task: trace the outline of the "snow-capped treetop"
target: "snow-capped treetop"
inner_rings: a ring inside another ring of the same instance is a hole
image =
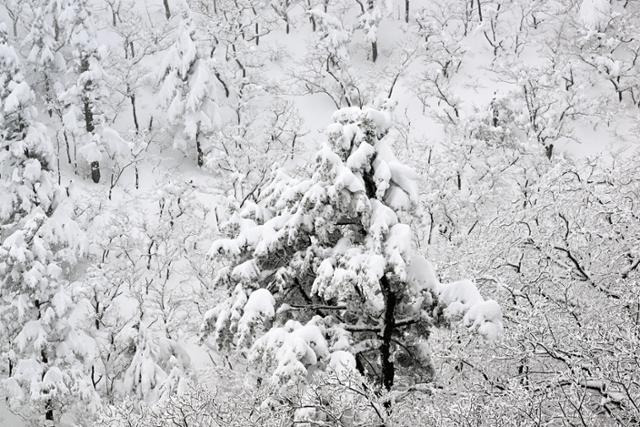
[[[54,30],[46,19],[47,17],[46,8],[40,7],[34,11],[34,20],[23,43],[29,47],[29,52],[27,58],[28,61],[33,64],[39,69],[48,69],[58,62],[56,60],[57,56],[56,52],[57,44],[54,38]]]
[[[218,126],[218,107],[215,101],[214,77],[211,63],[213,59],[199,53],[195,35],[195,29],[191,18],[187,16],[180,23],[176,31],[176,38],[163,60],[158,76],[159,86],[159,94],[161,101],[167,108],[167,117],[169,125],[176,128],[174,143],[175,147],[187,151],[191,151],[189,146],[195,142],[199,167],[203,165],[205,155],[201,143],[201,136],[211,132]]]
[[[0,27],[0,107],[2,111],[0,115],[0,138],[2,145],[0,160],[2,181],[0,207],[0,220],[10,222],[18,215],[30,213],[34,207],[39,206],[45,213],[51,204],[54,191],[51,183],[46,176],[42,176],[41,171],[48,168],[52,160],[53,149],[43,126],[32,122],[35,114],[32,104],[34,96],[29,86],[24,80],[15,50],[7,42],[6,32]],[[40,184],[33,188],[35,182]]]
[[[368,2],[370,5],[360,17],[359,22],[359,27],[363,30],[366,40],[370,42],[375,42],[377,39],[378,28],[382,19],[382,12],[376,2],[371,0]]]
[[[378,378],[388,389],[393,383],[395,353],[411,352],[428,334],[432,326],[463,317],[466,324],[488,338],[497,338],[502,327],[499,307],[493,301],[484,301],[473,284],[465,280],[465,286],[439,284],[429,263],[416,252],[411,227],[402,219],[412,213],[416,194],[415,173],[397,159],[393,153],[390,112],[388,106],[381,108],[347,108],[337,111],[327,131],[327,142],[317,154],[314,172],[309,179],[295,179],[279,173],[266,189],[260,202],[237,213],[226,226],[229,237],[213,242],[211,257],[224,257],[228,262],[219,271],[217,283],[232,290],[230,298],[206,313],[203,331],[220,348],[249,348],[249,357],[260,362],[276,382],[285,383],[305,377],[310,370],[331,367],[332,354],[348,352],[353,359],[347,364]],[[364,368],[380,363],[380,371]]]
[[[319,39],[319,48],[325,50],[329,53],[332,62],[344,62],[348,61],[349,55],[347,47],[351,37],[352,30],[345,27],[341,21],[337,17],[325,12],[319,8],[314,8],[308,12],[315,20],[318,27]]]

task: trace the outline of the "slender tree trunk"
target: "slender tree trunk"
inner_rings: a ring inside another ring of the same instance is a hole
[[[47,425],[53,425],[54,419],[54,414],[51,401],[52,400],[48,399],[45,405],[45,420],[47,421]],[[48,356],[45,349],[41,349],[41,360],[44,365],[48,365]],[[34,304],[38,309],[39,312],[38,317],[39,320],[41,315],[40,312],[40,308],[41,304],[37,299]],[[46,368],[43,375],[43,377],[46,372]]]
[[[196,140],[197,150],[197,163],[199,167],[202,167],[204,162],[203,159],[203,152],[201,148],[201,144],[200,144],[199,140]]]
[[[132,107],[132,113],[134,124],[136,130],[136,134],[140,133],[139,132],[139,126],[137,114],[136,103],[136,99],[135,94],[132,93],[130,96],[130,99]]]
[[[63,131],[63,136],[65,141],[66,147],[66,152],[68,160],[68,164],[72,164],[72,161],[70,151],[70,147],[68,137],[66,131]]]
[[[371,45],[372,51],[372,61],[375,63],[377,59],[378,53],[377,43],[377,39],[373,41],[372,41]],[[375,5],[374,0],[369,0],[367,1],[368,9],[370,12],[374,10]]]
[[[229,99],[230,93],[228,86],[222,78],[219,72],[215,71],[214,74],[217,79],[221,84],[222,85],[225,92],[225,97]]]
[[[77,175],[78,175],[77,153],[77,143],[75,137],[73,139],[73,152],[74,150],[73,158],[73,162],[74,174]]]
[[[199,133],[199,129],[196,133],[196,139],[197,159],[197,163],[199,167],[202,167],[204,163],[204,155],[202,150],[200,141],[199,137],[200,131]]]
[[[622,102],[623,98],[623,93],[619,88],[620,80],[620,76],[617,76],[616,81],[616,83],[614,83],[614,88],[615,86],[618,97],[619,102]]]
[[[56,157],[57,169],[58,181],[58,185],[61,185],[61,179],[60,158],[60,143],[59,134],[56,134]]]
[[[309,17],[312,27],[312,31],[315,32],[316,30],[316,22],[314,16],[311,14]],[[310,0],[307,0],[307,4],[309,8],[310,11],[312,9]]]
[[[298,136],[297,133],[295,133],[292,140],[291,149],[291,159],[293,159],[294,158],[295,148],[297,137]]]
[[[89,100],[85,95],[84,99],[83,104],[85,123],[85,127],[87,131],[87,132],[92,133],[95,129],[95,127],[93,121],[93,113],[91,109],[91,105]]]
[[[477,2],[478,11],[479,21],[482,22],[483,20],[481,4],[481,0],[477,0],[476,2]]]
[[[409,23],[409,16],[410,4],[410,0],[405,0],[405,22],[408,23]]]
[[[95,376],[95,367],[96,366],[92,365],[91,370],[91,379],[94,390],[97,390],[97,386],[100,381],[102,378],[102,376],[100,376],[96,381]]]
[[[53,21],[54,31],[54,39],[55,41],[59,41],[60,28],[59,25],[57,18],[58,17],[54,17]]]
[[[45,93],[45,97],[47,105],[47,112],[50,118],[53,116],[52,99],[53,98],[51,94],[51,84],[50,79],[48,73],[43,73],[44,75]]]
[[[88,95],[92,88],[92,81],[88,80],[84,85],[82,97],[83,101],[83,106],[85,125],[85,130],[92,135],[95,130],[94,118],[90,99]],[[100,168],[98,160],[91,162],[91,177],[94,183],[99,183],[101,174],[100,173]],[[81,58],[81,72],[83,73],[89,70],[89,63],[88,58],[86,55]]]
[[[169,20],[171,16],[171,14],[168,0],[163,0],[163,4],[165,12],[166,19]]]
[[[96,314],[95,323],[96,330],[99,330],[100,328],[99,314],[100,306],[99,302],[97,300],[97,294],[95,297],[96,301],[95,310]],[[92,365],[92,377],[94,372],[94,367]]]

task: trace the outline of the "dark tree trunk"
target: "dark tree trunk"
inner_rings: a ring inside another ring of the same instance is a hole
[[[53,409],[51,400],[48,400],[45,405],[45,420],[52,422],[47,424],[53,425],[54,417]],[[48,363],[48,356],[45,349],[41,349],[41,360],[46,366]],[[40,310],[40,303],[37,299],[35,302],[35,306]],[[44,377],[46,371],[42,373],[43,377]],[[40,313],[38,317],[40,319]]]
[[[91,177],[94,183],[99,183],[101,176],[100,168],[99,163],[98,161],[92,161],[90,167],[91,165]]]
[[[410,0],[405,0],[405,22],[408,23],[409,23],[409,16],[410,4]]]
[[[136,99],[135,94],[130,94],[130,99],[132,107],[132,112],[134,124],[136,130],[136,134],[140,133],[139,132],[139,125],[138,121],[136,103]]]
[[[83,108],[85,124],[85,128],[88,133],[93,133],[95,129],[94,119],[91,102],[89,95],[92,88],[92,81],[89,80],[84,84],[82,97],[83,101]],[[100,180],[100,168],[98,160],[91,162],[91,177],[94,183],[98,183]],[[84,55],[81,60],[81,72],[83,73],[89,70],[89,61],[87,55]]]
[[[477,0],[477,4],[478,10],[479,21],[482,22],[483,20],[481,5],[481,0]]]
[[[47,404],[48,408],[46,409],[45,416],[45,420],[47,421],[51,421],[53,424],[54,418],[53,408],[52,410],[50,407],[50,403]]]
[[[396,329],[395,320],[396,314],[395,312],[398,301],[398,297],[393,290],[388,278],[384,274],[380,280],[380,285],[385,303],[384,322],[382,332],[382,343],[380,349],[381,373],[381,384],[388,390],[392,389],[395,373],[395,368],[391,355],[393,335]],[[363,176],[366,196],[373,199],[377,193],[376,184],[371,173]],[[375,156],[370,160],[372,165],[375,160]],[[359,370],[364,370],[361,362]],[[359,359],[356,359],[357,364]]]
[[[99,330],[100,328],[99,313],[100,305],[98,301],[96,301],[95,310],[96,314],[95,323],[96,330]],[[94,369],[92,365],[92,375],[93,373],[93,369]],[[97,300],[97,295],[96,298]]]
[[[95,374],[95,367],[96,366],[92,365],[91,370],[91,380],[95,391],[96,389],[97,391],[97,386],[100,381],[102,378],[102,376],[100,376],[96,381]]]
[[[199,136],[199,130],[196,134],[196,139],[197,159],[197,163],[199,167],[202,167],[204,163],[204,155],[202,150],[200,141]]]
[[[91,110],[91,105],[88,99],[88,98],[85,97],[83,103],[84,112],[85,124],[87,132],[93,132],[95,129],[93,122],[93,113]]]
[[[395,327],[395,310],[397,302],[397,295],[392,291],[391,286],[387,278],[384,275],[381,280],[381,286],[383,293],[385,302],[384,325],[382,336],[382,344],[380,348],[382,375],[382,384],[388,391],[392,388],[394,380],[395,370],[394,364],[391,358],[391,351],[392,337]]]
[[[554,145],[552,144],[550,144],[545,146],[545,151],[546,157],[550,160],[551,160],[553,153]]]
[[[291,159],[293,159],[294,158],[295,148],[297,137],[298,136],[297,133],[295,133],[292,139],[291,148]]]
[[[83,90],[82,96],[83,104],[83,110],[85,123],[85,127],[87,132],[92,133],[95,129],[93,113],[92,108],[91,101],[88,95],[92,88],[92,80],[87,80],[84,85]],[[89,59],[87,55],[83,55],[81,62],[80,72],[83,73],[87,72],[89,69]]]
[[[200,143],[199,141],[196,141],[197,147],[197,163],[199,167],[202,167],[204,162],[203,159],[203,154]]]
[[[312,26],[312,31],[315,32],[316,30],[316,22],[314,17],[313,16],[309,16],[311,17],[309,18]]]
[[[63,136],[65,141],[66,147],[66,151],[68,162],[68,164],[72,164],[71,154],[70,153],[70,147],[68,137],[66,131],[63,131]]]
[[[356,365],[356,369],[361,375],[365,376],[366,373],[364,365],[362,361],[362,357],[361,354],[356,354],[355,357]]]
[[[95,129],[94,123],[93,120],[93,113],[91,109],[91,104],[88,98],[89,97],[84,96],[83,103],[84,114],[85,122],[85,127],[87,132],[92,133]]]
[[[47,73],[43,73],[44,75],[44,83],[45,87],[44,89],[47,108],[47,112],[50,118],[53,116],[53,107],[52,109],[53,102],[52,97],[51,91],[52,93],[49,75]]]
[[[168,0],[163,0],[163,4],[165,12],[165,16],[167,20],[169,20],[171,16],[171,14]]]
[[[54,39],[55,41],[59,41],[60,28],[59,25],[58,21],[56,17],[55,16],[53,21],[54,31]]]
[[[225,97],[229,99],[230,93],[228,86],[222,78],[219,72],[215,71],[214,73],[217,79],[221,84],[222,85],[225,92]]]
[[[377,59],[378,54],[377,43],[375,40],[373,43],[372,41],[372,61],[375,63]]]

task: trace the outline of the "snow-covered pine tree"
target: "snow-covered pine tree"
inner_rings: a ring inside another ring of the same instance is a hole
[[[195,31],[191,16],[185,16],[181,22],[177,31],[175,41],[168,51],[161,68],[159,97],[167,109],[168,124],[175,128],[174,146],[187,154],[189,147],[195,145],[198,166],[203,166],[206,153],[203,141],[209,133],[215,129],[218,115],[218,107],[212,95],[216,93],[214,86],[214,67],[209,63],[213,60],[200,54],[195,38]]]
[[[80,309],[76,308],[72,288],[66,277],[82,247],[82,234],[65,204],[63,194],[56,182],[52,170],[54,151],[43,125],[36,122],[33,101],[34,95],[22,76],[15,50],[8,44],[5,30],[0,27],[0,142],[0,327],[0,351],[3,362],[2,369],[7,376],[0,384],[9,397],[8,402],[11,407],[39,425],[56,420],[68,404],[93,398],[92,389],[85,376],[83,362],[91,357],[91,341],[83,333]]]
[[[33,8],[33,18],[28,32],[23,42],[29,51],[26,59],[35,74],[32,86],[35,91],[43,94],[48,112],[51,116],[56,99],[54,88],[55,74],[65,67],[65,62],[60,52],[61,43],[60,29],[57,25],[57,1],[48,1]]]
[[[280,171],[257,204],[247,205],[230,219],[226,227],[229,237],[218,240],[211,247],[211,256],[226,260],[217,277],[218,286],[228,288],[231,296],[206,313],[202,329],[203,337],[221,349],[248,349],[249,359],[264,367],[274,382],[282,384],[305,379],[314,370],[351,368],[367,375],[387,389],[393,386],[397,371],[421,371],[421,381],[431,380],[431,372],[428,340],[431,329],[461,318],[466,325],[488,338],[496,338],[502,327],[500,309],[494,301],[485,301],[471,281],[465,280],[449,284],[439,283],[430,264],[418,253],[413,243],[413,233],[407,221],[411,218],[416,194],[415,173],[395,157],[392,150],[393,132],[389,132],[390,118],[387,100],[377,109],[352,107],[337,111],[327,133],[328,141],[318,153],[313,174],[307,179],[292,178]]]
[[[80,142],[78,152],[90,165],[91,177],[95,183],[99,183],[101,176],[101,162],[108,151],[109,141],[104,139],[102,134],[103,112],[103,104],[106,97],[105,76],[102,66],[102,52],[98,45],[90,8],[87,0],[72,0],[65,4],[60,13],[61,25],[67,29],[72,51],[70,59],[73,65],[71,74],[73,79],[69,87],[59,96],[66,107],[63,119],[65,130],[69,132],[76,141]]]
[[[376,0],[367,0],[367,8],[361,15],[359,19],[359,26],[363,31],[366,39],[371,45],[371,56],[372,62],[376,62],[378,54],[378,46],[377,42],[378,28],[382,19],[382,12]]]

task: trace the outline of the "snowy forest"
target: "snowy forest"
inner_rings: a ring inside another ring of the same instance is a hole
[[[361,426],[640,426],[640,0],[0,0],[0,426],[122,427]]]

